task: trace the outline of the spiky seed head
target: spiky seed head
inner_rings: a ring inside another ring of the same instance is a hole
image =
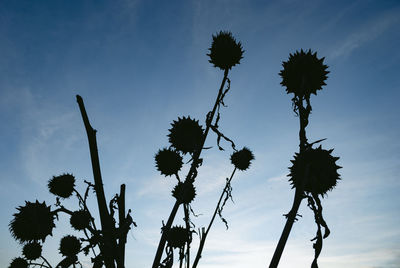
[[[35,241],[34,242],[30,242],[24,245],[23,250],[23,254],[27,260],[34,260],[40,257],[42,253],[42,248],[41,244]]]
[[[212,36],[213,40],[210,49],[209,47],[210,53],[206,55],[210,57],[209,62],[222,70],[226,70],[230,69],[237,64],[240,64],[240,60],[244,57],[243,56],[244,51],[243,51],[241,43],[236,41],[231,32],[225,31],[221,31],[217,34]]]
[[[172,192],[173,197],[175,197],[179,203],[188,204],[192,201],[193,201],[196,195],[196,191],[195,188],[192,183],[188,182],[182,183],[184,182],[179,182],[174,188]]]
[[[45,202],[39,203],[36,199],[35,203],[25,201],[25,206],[21,206],[17,208],[18,212],[13,215],[13,218],[9,225],[9,229],[13,237],[18,240],[22,243],[27,242],[36,241],[40,240],[45,241],[45,239],[48,235],[52,235],[52,231],[55,226],[54,221],[54,215],[51,211],[50,206],[46,206]]]
[[[294,188],[300,187],[308,172],[307,181],[303,190],[310,193],[319,194],[323,196],[329,191],[333,189],[336,185],[338,180],[340,180],[340,176],[337,171],[341,167],[335,164],[339,157],[333,157],[331,154],[333,150],[323,150],[320,145],[318,148],[311,148],[299,153],[295,153],[295,159],[290,161],[294,164],[290,168],[289,180]]]
[[[174,226],[169,230],[167,238],[168,246],[169,246],[173,248],[180,248],[184,247],[185,244],[188,240],[189,242],[189,234],[187,230],[184,227],[180,226]]]
[[[283,70],[281,70],[279,74],[282,78],[281,85],[286,87],[286,93],[295,93],[295,96],[304,97],[309,97],[312,93],[316,95],[318,90],[322,90],[322,86],[326,85],[325,81],[329,72],[327,70],[328,66],[323,64],[324,58],[317,58],[317,52],[313,53],[309,50],[305,52],[301,48],[301,52],[297,51],[289,56],[289,60],[283,63]]]
[[[80,251],[81,247],[81,243],[77,237],[70,235],[66,235],[68,236],[65,236],[61,239],[60,244],[59,250],[62,255],[68,257],[72,257],[77,255]]]
[[[231,163],[238,169],[242,171],[243,171],[249,168],[250,165],[252,160],[254,159],[254,155],[253,154],[248,148],[244,147],[244,148],[240,150],[233,153],[230,158],[231,159]]]
[[[169,131],[168,138],[169,136],[169,141],[172,147],[184,154],[189,153],[193,153],[197,150],[199,150],[202,145],[204,132],[202,128],[199,124],[198,120],[191,119],[189,115],[189,117],[184,117],[180,118],[179,117],[177,121],[173,120],[172,127]]]
[[[58,176],[53,176],[53,178],[49,180],[48,185],[49,191],[53,194],[62,198],[69,198],[72,194],[74,189],[75,183],[75,177],[71,174],[66,173]]]
[[[24,258],[18,257],[16,258],[14,258],[10,264],[8,268],[28,268],[28,263]]]
[[[70,223],[73,228],[77,230],[83,230],[86,228],[88,228],[90,223],[91,217],[88,211],[84,210],[79,210],[73,212],[70,218]]]
[[[158,171],[160,171],[162,175],[169,176],[173,175],[178,173],[178,172],[181,168],[183,164],[183,160],[181,155],[176,151],[168,148],[164,148],[164,149],[158,151],[158,152],[155,156],[156,166]]]

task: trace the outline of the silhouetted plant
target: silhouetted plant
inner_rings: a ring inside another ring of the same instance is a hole
[[[25,202],[25,206],[17,207],[18,212],[14,214],[9,226],[12,236],[23,245],[22,251],[23,257],[14,258],[8,268],[21,268],[36,267],[49,268],[53,267],[42,254],[42,245],[47,237],[52,235],[53,229],[60,213],[64,213],[70,216],[70,223],[72,228],[83,233],[83,237],[78,237],[71,235],[64,236],[60,241],[59,252],[64,258],[54,267],[66,268],[71,266],[75,267],[80,264],[78,254],[82,252],[86,255],[92,254],[93,268],[99,268],[104,266],[108,268],[124,268],[124,259],[126,238],[132,224],[136,225],[130,215],[130,210],[125,214],[125,185],[121,184],[120,194],[111,199],[108,205],[105,198],[98,157],[95,131],[91,126],[88,119],[82,98],[77,95],[77,100],[88,136],[94,179],[94,184],[84,180],[87,186],[83,196],[75,188],[75,177],[71,174],[67,173],[57,176],[53,176],[48,183],[48,190],[57,197],[54,210],[44,202]],[[87,205],[90,190],[95,191],[100,216],[101,228],[96,227],[94,218]],[[62,205],[61,200],[66,199],[75,196],[78,200],[79,209],[75,210],[68,209]],[[113,217],[118,209],[118,221]]]
[[[336,165],[336,161],[340,158],[331,156],[332,150],[324,150],[320,145],[317,149],[312,146],[326,139],[319,140],[312,143],[308,143],[305,129],[309,121],[309,116],[312,110],[310,99],[311,94],[317,95],[317,90],[322,90],[322,86],[326,85],[325,81],[329,72],[327,70],[328,66],[323,64],[324,58],[318,59],[316,52],[312,54],[311,50],[306,51],[300,50],[289,56],[289,60],[283,63],[283,70],[279,73],[282,78],[281,85],[286,87],[286,92],[295,94],[292,100],[293,109],[296,115],[299,116],[300,124],[299,138],[300,138],[299,151],[291,161],[293,165],[290,168],[289,180],[295,190],[295,195],[292,208],[288,214],[286,214],[287,221],[273,256],[269,267],[273,268],[277,267],[284,248],[293,224],[297,219],[297,213],[302,200],[307,198],[308,206],[313,211],[317,229],[316,237],[312,239],[315,252],[315,256],[311,266],[313,268],[318,268],[317,260],[322,249],[322,243],[324,238],[328,237],[330,231],[322,215],[322,206],[319,196],[324,197],[326,193],[335,187],[340,177],[337,171],[340,167]],[[323,237],[321,227],[325,230]]]
[[[196,267],[199,261],[207,235],[217,214],[221,217],[222,221],[227,224],[226,220],[222,217],[222,211],[226,202],[231,196],[232,188],[230,184],[236,169],[245,170],[250,166],[250,162],[255,158],[252,153],[247,147],[237,152],[234,142],[226,136],[219,130],[220,110],[221,105],[225,107],[224,98],[230,89],[230,81],[228,77],[229,70],[240,62],[243,57],[243,50],[240,42],[236,41],[230,32],[222,31],[212,37],[213,41],[208,55],[210,58],[209,62],[225,72],[212,110],[208,112],[205,121],[205,129],[200,125],[198,120],[193,119],[189,116],[180,118],[172,123],[168,136],[170,146],[159,151],[155,156],[156,166],[162,175],[167,176],[175,175],[178,182],[171,194],[176,200],[167,222],[162,228],[162,234],[153,263],[153,268],[172,267],[174,260],[173,255],[174,249],[179,249],[179,268],[185,263],[185,267],[190,268],[190,250],[192,239],[192,233],[196,233],[194,224],[190,218],[190,214],[194,214],[190,204],[196,196],[196,192],[194,184],[198,173],[198,169],[204,161],[200,158],[209,130],[213,131],[217,136],[217,145],[220,150],[224,150],[220,144],[221,139],[230,143],[234,152],[230,158],[235,167],[230,177],[227,181],[207,230],[199,228],[200,244],[192,267]],[[183,206],[185,226],[172,226],[175,216],[181,204]],[[191,163],[189,171],[185,178],[181,180],[178,174],[183,164],[183,157],[189,157],[187,163]],[[166,257],[161,260],[165,248]]]

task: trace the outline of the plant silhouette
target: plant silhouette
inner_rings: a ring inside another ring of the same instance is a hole
[[[310,99],[311,94],[317,95],[317,90],[322,90],[322,86],[326,85],[325,81],[329,72],[327,70],[328,66],[323,64],[324,58],[318,59],[316,52],[312,54],[311,50],[305,51],[301,50],[289,55],[289,60],[283,63],[283,70],[279,73],[282,78],[281,85],[286,87],[287,94],[293,93],[292,104],[293,110],[299,118],[300,123],[299,140],[299,153],[296,153],[290,169],[289,180],[295,190],[295,195],[292,207],[289,213],[284,215],[287,219],[285,226],[270,263],[270,268],[277,267],[294,222],[297,220],[298,212],[302,199],[307,199],[308,205],[313,212],[317,228],[317,232],[316,237],[312,239],[315,252],[315,256],[311,266],[313,268],[318,268],[317,260],[322,249],[323,239],[328,237],[330,231],[322,215],[322,205],[319,196],[323,197],[328,191],[333,189],[340,177],[337,171],[340,167],[334,163],[340,158],[331,156],[333,149],[329,150],[325,150],[320,146],[313,149],[313,145],[320,143],[323,139],[309,143],[306,136],[306,128],[309,122],[309,116],[312,110]],[[321,227],[325,228],[323,236]]]
[[[57,268],[62,268],[82,266],[77,256],[81,251],[86,255],[90,254],[93,268],[99,268],[104,266],[108,268],[124,268],[126,238],[132,224],[136,226],[130,214],[132,210],[125,211],[125,184],[121,185],[119,194],[117,194],[107,203],[104,192],[97,149],[96,132],[90,124],[82,98],[77,94],[77,99],[88,138],[94,179],[94,183],[85,180],[86,190],[82,196],[75,188],[75,177],[68,173],[53,177],[48,183],[48,190],[57,197],[54,210],[44,202],[25,202],[25,206],[17,207],[18,212],[14,214],[9,226],[10,232],[17,241],[24,245],[22,251],[23,257],[18,257],[12,260],[9,268],[26,268],[30,267]],[[70,224],[73,229],[82,232],[83,237],[79,238],[71,235],[64,236],[60,241],[59,252],[64,258],[53,267],[42,254],[42,245],[56,226],[55,221],[61,212],[70,216]],[[94,192],[97,198],[101,227],[97,228],[93,215],[87,205],[90,189]],[[75,210],[67,209],[62,203],[63,199],[71,198],[73,196],[77,197],[79,209]],[[118,214],[118,222],[114,217],[116,210]]]
[[[153,263],[152,268],[172,267],[174,260],[174,249],[179,249],[179,267],[183,266],[189,268],[191,264],[190,257],[191,252],[192,234],[196,233],[195,226],[190,217],[194,213],[190,204],[196,196],[196,192],[194,184],[198,173],[198,168],[204,163],[201,154],[207,137],[210,130],[217,135],[217,145],[220,150],[225,150],[220,146],[221,139],[231,144],[233,152],[230,159],[235,168],[230,177],[226,179],[226,184],[223,190],[209,224],[207,228],[198,229],[198,234],[200,238],[200,243],[192,268],[197,267],[208,234],[217,214],[227,226],[227,222],[222,215],[223,207],[231,196],[231,181],[237,169],[246,171],[254,157],[248,147],[238,151],[234,142],[220,131],[219,124],[221,117],[220,110],[221,106],[225,106],[224,99],[230,88],[229,70],[234,66],[240,64],[244,52],[241,43],[236,41],[230,32],[221,31],[212,37],[213,41],[209,50],[209,62],[224,72],[223,78],[212,110],[207,113],[205,121],[206,125],[204,130],[197,120],[185,116],[173,121],[169,130],[168,139],[170,146],[159,150],[155,157],[156,167],[163,176],[176,176],[177,184],[171,194],[176,200],[166,224],[162,228],[162,233]],[[181,204],[184,212],[184,226],[172,226],[176,215]],[[188,158],[187,163],[191,163],[189,171],[185,178],[181,180],[179,172],[183,164],[183,156]],[[165,258],[161,260],[165,249]]]
[[[171,193],[175,201],[168,218],[161,228],[161,237],[155,253],[152,268],[172,268],[173,264],[186,268],[196,268],[200,262],[207,238],[217,215],[228,229],[228,222],[222,214],[225,206],[232,197],[232,180],[237,171],[247,171],[254,159],[252,151],[246,147],[238,150],[233,140],[223,133],[219,127],[222,107],[226,107],[224,99],[231,89],[231,82],[228,75],[232,67],[240,64],[244,51],[240,42],[236,41],[231,32],[221,31],[212,36],[212,43],[208,53],[209,61],[213,66],[223,71],[223,76],[212,109],[206,114],[204,128],[199,121],[189,116],[183,116],[173,121],[167,135],[169,145],[159,150],[154,156],[155,167],[163,176],[178,180]],[[91,258],[93,268],[125,268],[125,247],[128,232],[135,223],[132,218],[130,209],[126,213],[125,202],[125,184],[121,185],[120,192],[107,202],[104,191],[96,140],[96,131],[91,125],[82,99],[78,94],[76,98],[87,134],[93,174],[93,182],[83,180],[87,187],[82,195],[76,189],[76,178],[72,173],[66,173],[52,177],[48,182],[48,190],[56,196],[55,209],[43,202],[33,202],[25,201],[25,205],[18,207],[9,225],[10,234],[23,245],[22,256],[13,259],[9,268],[26,268],[31,267],[52,268],[83,267],[77,255],[83,253]],[[271,268],[277,267],[294,222],[297,220],[298,210],[303,199],[307,199],[307,206],[313,211],[317,230],[313,246],[315,256],[310,268],[318,268],[317,261],[322,249],[323,240],[329,236],[330,231],[322,213],[323,208],[320,197],[324,198],[327,192],[335,187],[340,177],[337,171],[341,168],[335,163],[339,158],[332,155],[333,149],[327,150],[318,144],[326,139],[321,139],[310,143],[307,138],[306,131],[312,109],[310,99],[312,94],[316,95],[326,84],[328,66],[324,64],[324,58],[318,58],[316,52],[300,50],[290,55],[279,74],[282,79],[281,85],[285,87],[288,94],[292,94],[292,108],[300,123],[299,138],[299,152],[295,152],[290,169],[289,182],[295,190],[292,208],[285,216],[287,220],[269,266]],[[195,182],[204,160],[201,155],[204,148],[209,132],[216,134],[216,145],[219,150],[224,150],[221,143],[228,143],[231,150],[230,160],[234,168],[227,178],[207,227],[197,227],[193,220],[196,216],[191,205],[197,196]],[[69,215],[69,221],[72,228],[81,233],[82,237],[66,235],[60,240],[59,249],[62,259],[54,267],[43,255],[42,246],[56,227],[56,220],[61,213]],[[95,217],[86,203],[92,190],[95,194],[98,206],[100,227],[95,225]],[[63,206],[63,200],[74,197],[78,200],[78,208],[73,210]],[[197,234],[199,239],[198,248],[191,262],[193,234]],[[175,224],[175,217],[181,208],[184,215],[183,222]],[[184,165],[189,165],[187,174],[183,177],[180,173]]]

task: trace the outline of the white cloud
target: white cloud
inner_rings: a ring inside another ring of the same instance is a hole
[[[344,39],[339,41],[332,50],[329,56],[330,59],[334,59],[339,57],[343,57],[348,55],[358,48],[371,41],[377,38],[392,26],[399,22],[399,14],[398,9],[389,13],[387,13],[373,20],[366,23],[360,28],[353,32],[350,32]]]

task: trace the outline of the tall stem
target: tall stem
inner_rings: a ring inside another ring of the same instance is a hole
[[[216,207],[214,213],[208,226],[206,231],[202,233],[201,239],[198,251],[197,252],[195,260],[193,264],[192,268],[196,268],[201,257],[201,254],[203,250],[207,236],[215,219],[216,215],[217,214],[219,209],[220,209],[221,203],[225,194],[226,194],[231,181],[235,173],[236,169],[236,166],[226,184],[224,189],[222,192]]]
[[[224,76],[222,81],[220,87],[215,103],[209,117],[207,117],[208,122],[204,133],[203,139],[199,147],[199,149],[194,152],[191,167],[184,181],[194,182],[194,174],[196,174],[196,170],[198,165],[198,161],[200,157],[203,148],[213,119],[223,93],[223,89],[225,85],[228,75],[229,69],[224,70]],[[175,203],[173,208],[168,219],[167,224],[163,227],[163,231],[160,240],[156,253],[153,263],[152,268],[158,268],[160,263],[163,251],[165,247],[167,236],[177,212],[180,205],[177,199]]]
[[[104,243],[101,250],[103,255],[106,268],[115,268],[114,258],[115,258],[114,254],[116,247],[114,236],[114,228],[112,220],[110,217],[108,210],[104,192],[103,185],[100,168],[97,145],[96,136],[96,130],[91,127],[85,108],[83,100],[80,95],[76,96],[84,124],[87,134],[89,145],[94,180],[95,184],[95,188],[102,230],[103,235],[104,239]]]
[[[295,222],[299,207],[303,198],[303,190],[306,184],[308,177],[308,166],[306,169],[304,178],[301,185],[298,187],[296,187],[295,195],[292,207],[290,211],[287,215],[287,220],[276,248],[273,256],[270,263],[269,268],[276,268],[278,265],[285,246],[291,231],[294,222]],[[306,133],[305,129],[308,123],[308,119],[309,111],[303,107],[303,99],[301,96],[296,104],[298,107],[299,112],[300,128],[299,134],[300,144],[300,152],[303,152],[305,150],[307,142]]]

